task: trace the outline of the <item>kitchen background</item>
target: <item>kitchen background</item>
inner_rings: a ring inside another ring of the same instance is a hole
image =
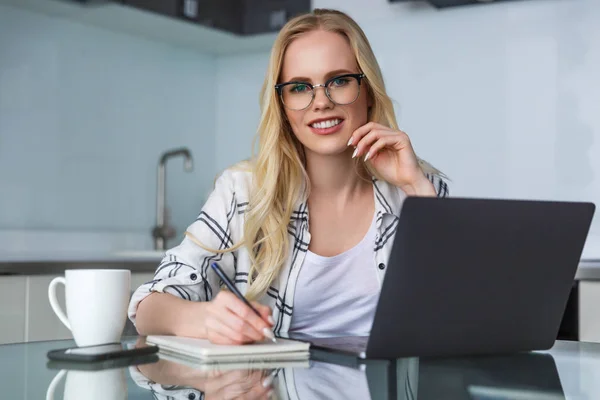
[[[44,0],[0,0],[0,264],[19,261],[22,254],[38,264],[58,253],[64,258],[128,251],[138,253],[152,250],[151,228],[155,225],[156,169],[162,151],[183,146],[192,150],[194,171],[184,172],[182,158],[169,160],[167,171],[167,202],[177,235],[167,246],[175,245],[198,213],[219,171],[251,154],[251,146],[259,116],[258,98],[274,33],[238,36],[121,4],[81,5],[74,1]],[[451,176],[451,196],[464,196],[600,201],[600,3],[596,0],[525,0],[438,9],[425,2],[395,2],[388,0],[312,0],[311,8],[336,8],[348,12],[363,27],[382,66],[389,93],[394,100],[401,128],[410,135],[419,154]],[[600,215],[598,211],[583,258],[586,263],[600,260]],[[156,266],[157,254],[145,259]],[[593,328],[600,339],[600,320]],[[245,1],[258,7],[266,1]],[[600,286],[593,295],[600,302]]]

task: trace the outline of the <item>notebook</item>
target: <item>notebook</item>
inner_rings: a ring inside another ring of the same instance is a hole
[[[174,362],[199,371],[214,371],[221,372],[237,370],[272,370],[293,368],[296,369],[305,369],[310,367],[310,362],[308,358],[289,360],[257,359],[237,361],[228,361],[212,360],[208,362],[178,354],[161,352],[159,354],[159,358],[170,362]]]
[[[222,345],[214,344],[207,340],[194,338],[156,335],[151,335],[146,338],[146,343],[155,345],[159,347],[159,352],[166,354],[179,355],[188,358],[193,358],[198,359],[204,362],[238,362],[264,360],[280,361],[307,360],[309,356],[310,343],[300,341],[278,338],[276,344],[268,340],[251,344],[241,345]]]

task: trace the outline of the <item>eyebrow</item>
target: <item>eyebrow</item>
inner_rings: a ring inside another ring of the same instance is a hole
[[[327,80],[337,75],[346,74],[351,74],[358,73],[345,69],[337,69],[339,70],[335,70],[328,72],[325,76],[325,80]],[[309,82],[313,83],[311,79],[307,77],[294,77],[284,82],[292,82],[296,81],[305,82]]]

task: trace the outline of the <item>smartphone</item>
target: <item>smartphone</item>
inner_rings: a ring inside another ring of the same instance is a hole
[[[158,346],[148,345],[140,347],[134,347],[125,343],[113,343],[101,345],[78,347],[52,350],[47,353],[49,360],[61,361],[94,362],[118,359],[132,359],[138,357],[158,353]]]
[[[146,364],[150,364],[160,361],[158,354],[147,354],[139,356],[104,360],[88,362],[74,361],[65,361],[49,360],[46,365],[47,369],[56,370],[95,371],[109,369],[122,368]]]

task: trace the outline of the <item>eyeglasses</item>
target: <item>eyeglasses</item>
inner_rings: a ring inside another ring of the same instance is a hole
[[[293,81],[277,84],[275,86],[284,106],[289,109],[294,111],[303,110],[309,107],[314,99],[316,87],[324,87],[327,97],[334,103],[338,105],[347,105],[353,103],[359,97],[361,80],[366,76],[361,73],[355,74],[346,74],[333,77],[328,80],[323,84],[313,85],[307,82],[297,81]]]

